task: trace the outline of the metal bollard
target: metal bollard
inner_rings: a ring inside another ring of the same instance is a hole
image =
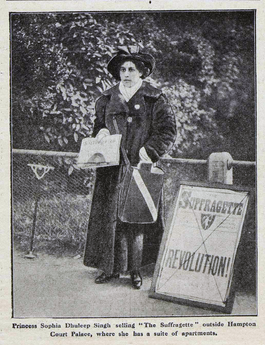
[[[209,156],[208,161],[208,181],[210,182],[227,184],[232,185],[233,183],[233,171],[232,164],[233,160],[231,155],[227,152],[220,152],[216,153],[213,153]]]

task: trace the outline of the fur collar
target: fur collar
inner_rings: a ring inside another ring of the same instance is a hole
[[[158,98],[162,93],[162,91],[152,86],[148,83],[144,81],[141,87],[137,92],[137,94],[138,94],[145,97]],[[114,94],[120,93],[119,92],[119,84],[116,84],[116,85],[109,89],[103,92],[103,95],[107,96],[111,96]]]

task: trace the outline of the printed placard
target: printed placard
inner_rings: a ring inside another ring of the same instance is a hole
[[[225,309],[227,311],[233,273],[234,263],[249,199],[249,192],[229,189],[204,186],[181,184],[175,205],[172,220],[163,239],[152,285],[150,296],[175,300],[184,300]]]

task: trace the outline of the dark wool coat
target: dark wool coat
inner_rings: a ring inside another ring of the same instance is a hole
[[[176,125],[174,115],[170,106],[162,92],[144,81],[142,86],[130,100],[126,102],[120,92],[118,84],[112,88],[104,92],[102,96],[96,101],[96,116],[93,134],[94,137],[103,128],[108,128],[111,134],[116,133],[112,118],[116,118],[120,133],[122,134],[122,144],[126,151],[131,165],[136,166],[139,161],[139,152],[140,148],[145,147],[147,154],[154,163],[165,153],[170,149],[174,142],[176,134]],[[117,166],[97,169],[96,178],[90,216],[84,260],[85,265],[101,269],[107,274],[113,274],[115,252],[115,234],[118,226],[121,227],[122,225],[117,216],[118,196],[121,169],[124,163],[121,156],[121,165]],[[163,231],[162,206],[160,207],[158,219],[155,224],[143,225],[139,225],[153,238],[160,238]]]

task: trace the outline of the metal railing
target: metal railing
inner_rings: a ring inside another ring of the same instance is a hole
[[[16,154],[24,154],[38,156],[48,156],[57,157],[74,158],[78,158],[79,153],[75,152],[50,151],[38,150],[13,149],[12,152]],[[190,164],[198,165],[203,164],[207,164],[209,160],[198,159],[194,159],[166,157],[162,157],[161,160],[166,163]],[[247,161],[233,160],[229,163],[233,166],[250,166],[255,167],[257,162],[253,161]]]

